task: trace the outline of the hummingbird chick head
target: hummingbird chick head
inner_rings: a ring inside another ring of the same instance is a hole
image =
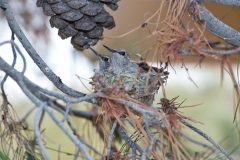
[[[110,59],[110,57],[106,55],[101,54],[96,51],[92,48],[90,46],[90,48],[93,52],[98,58],[99,66],[99,72],[108,72],[108,70],[111,64]]]
[[[130,64],[131,66],[131,60],[130,53],[127,51],[123,49],[112,49],[104,45],[103,45],[111,54],[110,58],[111,60],[111,67],[114,73],[119,72],[123,70],[129,66]]]
[[[98,58],[99,62],[99,71],[102,72],[108,72],[108,68],[109,69],[111,64],[110,59],[110,57],[105,55],[102,55],[102,56]]]

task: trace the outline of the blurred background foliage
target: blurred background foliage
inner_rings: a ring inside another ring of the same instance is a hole
[[[220,62],[212,58],[206,58],[203,62],[200,68],[195,66],[200,58],[186,57],[185,61],[190,75],[198,87],[197,87],[190,81],[184,68],[181,68],[181,62],[176,61],[173,66],[177,73],[169,66],[170,75],[165,89],[168,98],[171,99],[179,95],[177,102],[181,103],[185,98],[186,100],[181,106],[188,106],[197,104],[201,104],[200,106],[179,109],[183,114],[203,123],[204,124],[196,123],[194,125],[206,133],[223,146],[227,151],[231,152],[235,147],[239,145],[239,134],[233,122],[234,106],[236,101],[234,94],[233,84],[228,73],[224,70],[224,77],[222,81],[221,76]],[[82,52],[74,50],[70,44],[70,39],[62,40],[57,34],[57,29],[50,27],[49,18],[42,13],[42,9],[35,6],[36,1],[24,0],[9,0],[10,4],[18,22],[33,45],[45,61],[52,67],[56,74],[60,76],[66,84],[81,91],[90,92],[91,88],[87,81],[83,80],[84,86],[74,75],[76,74],[87,79],[93,74],[92,70],[97,67],[96,58],[89,49]],[[159,8],[160,0],[120,0],[118,11],[112,11],[106,7],[106,9],[114,18],[117,26],[111,30],[104,30],[104,36],[116,36],[121,35],[139,26]],[[67,159],[72,158],[76,150],[74,146],[52,121],[47,115],[43,121],[42,130],[44,127],[43,136],[46,144],[53,159]],[[136,53],[142,53],[147,50],[152,43],[157,39],[154,37],[136,45],[131,45],[149,35],[148,29],[153,31],[154,27],[149,24],[145,28],[141,28],[129,35],[115,39],[106,38],[99,42],[94,48],[101,53],[109,53],[101,46],[104,44],[112,48],[125,48],[131,53],[134,60],[137,60]],[[240,8],[236,7],[212,3],[204,3],[205,7],[215,16],[236,30],[240,31]],[[7,82],[6,88],[9,99],[17,113],[18,117],[22,117],[32,106],[31,102],[27,101],[20,91],[11,80]],[[78,131],[84,135],[83,139],[91,141],[101,152],[103,148],[103,144],[95,130],[91,125],[96,122],[91,122],[77,118],[72,117]],[[54,88],[51,83],[47,81],[34,65],[32,61],[28,58],[28,71],[26,74],[31,75],[31,79],[43,87],[54,90]],[[10,39],[10,32],[3,15],[0,11],[1,16],[0,31],[3,36],[0,37],[1,41]],[[192,131],[183,127],[183,131],[193,138],[208,144],[205,140]],[[188,149],[194,148],[196,152],[206,149],[195,145],[183,139],[181,140],[187,144],[183,145]],[[209,41],[218,41],[219,39],[214,35],[205,30],[205,35]],[[90,104],[73,105],[73,107],[90,110],[91,106]],[[33,114],[27,121],[29,129],[33,128]],[[237,59],[233,58],[232,64],[237,77]],[[159,100],[162,96],[160,89],[158,94],[155,99],[155,105]],[[240,149],[235,152],[233,157],[240,157]],[[6,51],[1,46],[0,51]],[[151,60],[151,53],[147,58]],[[155,23],[155,18],[151,23]],[[58,53],[63,48],[63,52]],[[60,119],[63,115],[58,115]],[[58,154],[58,149],[62,152]]]

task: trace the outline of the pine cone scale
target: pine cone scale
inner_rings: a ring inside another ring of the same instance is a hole
[[[52,10],[51,5],[45,2],[44,4],[43,2],[43,6],[41,7],[43,7],[43,11],[45,15],[52,16],[56,15],[55,14]]]
[[[87,1],[83,1],[73,0],[75,1],[70,1],[66,3],[70,6],[70,7],[74,9],[78,9],[87,5]]]
[[[114,20],[112,16],[108,16],[107,21],[104,23],[102,23],[102,27],[103,26],[108,29],[110,30],[111,29],[115,27],[115,23]]]
[[[69,24],[66,28],[62,29],[59,29],[58,35],[63,39],[64,39],[74,36],[78,33],[78,31],[74,29],[74,26],[70,24],[70,26]]]
[[[89,2],[87,5],[82,8],[81,7],[81,12],[86,15],[93,16],[95,16],[103,10],[103,5],[100,3]]]
[[[76,44],[80,46],[83,46],[87,44],[89,40],[88,39],[87,35],[84,33],[80,32],[72,38],[71,42],[74,44]]]
[[[52,4],[57,3],[62,1],[60,0],[46,0],[49,4]]]
[[[105,23],[109,17],[110,16],[109,13],[107,13],[104,9],[101,13],[94,17],[94,21],[100,23]]]
[[[68,23],[60,18],[59,16],[54,16],[50,18],[50,23],[52,28],[55,27],[61,29],[65,28],[66,26],[67,28]]]
[[[97,38],[101,37],[103,32],[103,28],[99,25],[97,25],[94,29],[89,32],[88,31],[88,36],[91,38]]]
[[[66,4],[68,3],[60,2],[59,3],[53,4],[51,7],[54,13],[59,14],[61,14],[69,11],[72,9]]]
[[[86,16],[83,17],[83,18],[76,22],[75,23],[75,28],[79,29],[80,30],[89,31],[93,29],[96,25],[96,23],[92,21]]]
[[[112,2],[112,0],[99,0],[102,2],[108,3]]]
[[[78,10],[71,10],[68,12],[64,13],[60,15],[60,19],[61,18],[68,21],[75,21],[80,20],[83,16],[83,14]]]

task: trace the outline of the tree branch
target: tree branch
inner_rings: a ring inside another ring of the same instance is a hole
[[[44,109],[50,116],[54,121],[62,130],[72,141],[73,142],[77,145],[79,149],[80,149],[87,160],[93,160],[91,156],[89,154],[82,142],[79,141],[76,137],[71,134],[70,133],[67,128],[63,125],[63,123],[59,120],[58,119],[51,110],[47,107],[44,108]]]
[[[222,4],[231,5],[236,6],[240,6],[240,1],[238,0],[200,0],[198,1],[205,2],[212,2]]]
[[[205,139],[211,143],[220,151],[230,160],[235,160],[226,152],[228,151],[226,151],[218,144],[209,136],[197,128],[193,126],[192,125],[181,118],[178,118],[179,121],[186,126],[197,133],[201,136],[205,138]]]
[[[201,4],[199,4],[197,0],[189,0],[189,3],[191,7],[188,10],[192,15],[198,17],[199,20],[198,21],[201,25],[205,26],[207,29],[220,38],[221,38],[225,41],[236,46],[240,46],[240,33],[219,20],[215,17]]]
[[[118,123],[117,120],[115,120],[112,126],[112,128],[110,132],[110,134],[108,138],[107,154],[107,160],[109,160],[111,153],[111,145],[114,134],[114,132],[116,128]]]
[[[74,135],[76,135],[79,140],[85,145],[89,148],[91,149],[97,154],[101,156],[102,156],[102,154],[86,142],[81,137],[78,133],[74,126],[72,124],[69,118],[70,117],[66,117],[66,120],[68,125],[71,129]],[[48,105],[49,103],[49,107],[50,106],[56,110],[64,115],[65,114],[64,110],[55,105],[52,101],[49,101]]]
[[[211,152],[215,153],[216,157],[220,160],[223,160],[223,158],[219,156],[220,155],[216,152],[216,148],[215,148],[211,146],[196,140],[188,136],[182,132],[181,131],[181,136],[186,139],[193,143],[198,144],[196,145],[201,145],[202,147],[207,148],[207,149],[213,151]],[[207,158],[202,158],[205,159]]]
[[[0,0],[0,5],[4,12],[8,23],[13,32],[14,32],[25,49],[29,55],[36,64],[40,69],[53,84],[60,90],[70,96],[75,97],[81,97],[86,95],[86,94],[76,91],[70,88],[63,83],[62,82],[60,78],[53,72],[41,58],[33,47],[28,40],[22,31],[20,27],[16,21],[12,13],[9,5],[7,0]]]
[[[117,130],[120,135],[128,145],[132,148],[136,148],[136,151],[137,149],[142,156],[143,152],[142,148],[133,141],[132,141],[131,137],[130,139],[129,137],[121,127],[121,126],[118,125],[117,128]]]
[[[48,112],[48,113],[50,116],[55,122],[66,134],[81,150],[87,159],[92,159],[89,154],[88,152],[80,141],[70,133],[69,132],[65,126],[60,122],[48,107],[44,107],[45,105],[45,104],[34,96],[26,87],[23,81],[23,76],[24,75],[14,69],[9,65],[0,57],[0,68],[13,79],[15,80],[15,81],[19,86],[25,94],[35,105],[39,107],[43,106],[43,109]],[[82,97],[82,99],[84,98],[86,97]]]
[[[40,119],[43,109],[43,106],[39,106],[37,111],[35,115],[34,122],[34,132],[36,139],[37,137],[38,144],[43,155],[46,160],[50,160],[50,156],[48,154],[44,145],[42,141],[41,134],[39,127]]]

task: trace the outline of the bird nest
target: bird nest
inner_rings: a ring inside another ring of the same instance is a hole
[[[122,99],[128,102],[140,104],[144,108],[152,107],[151,106],[153,103],[155,95],[158,91],[160,87],[166,80],[169,73],[163,69],[161,73],[156,73],[156,75],[152,75],[147,73],[142,74],[139,72],[132,74],[122,72],[118,74],[115,74],[111,72],[104,73],[100,73],[96,72],[92,78],[92,82],[93,88],[95,93],[104,93],[104,96],[98,96],[97,100],[99,105],[102,112],[104,112],[107,117],[124,117],[129,116],[130,112],[134,114],[139,116],[135,111],[129,110],[122,104],[117,103],[116,100]]]

